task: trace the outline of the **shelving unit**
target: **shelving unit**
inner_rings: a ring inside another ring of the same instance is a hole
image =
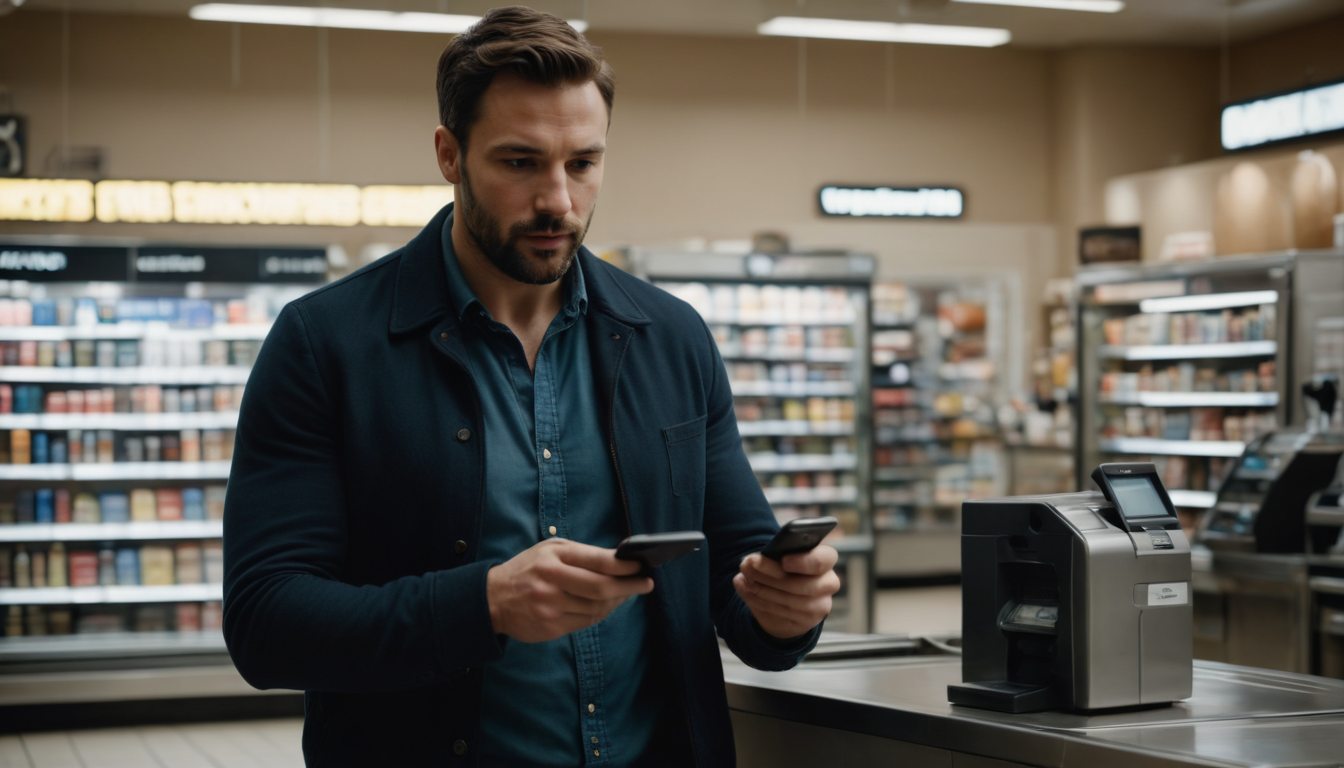
[[[1200,262],[1083,267],[1078,274],[1080,323],[1078,354],[1080,365],[1080,415],[1077,434],[1077,479],[1081,488],[1092,487],[1086,475],[1101,461],[1155,461],[1187,530],[1194,531],[1204,510],[1211,508],[1228,469],[1256,436],[1302,421],[1299,385],[1312,375],[1313,332],[1319,320],[1330,314],[1331,302],[1322,298],[1339,292],[1337,270],[1344,253],[1301,251]]]
[[[141,256],[162,250],[150,245],[89,246],[18,240],[1,244],[7,250],[62,251],[66,266],[63,271],[34,273],[0,269],[0,636],[0,663],[35,651],[57,660],[67,647],[82,660],[99,657],[103,646],[109,663],[132,636],[142,635],[150,647],[169,637],[172,648],[204,637],[207,652],[218,655],[222,567],[222,497],[228,477],[238,403],[256,353],[281,305],[319,285],[324,270],[313,272],[314,259],[325,265],[324,249],[169,248],[201,256],[185,260],[193,273],[140,272]],[[270,265],[302,262],[303,272],[275,273]]]
[[[828,628],[856,632],[870,631],[873,602],[872,533],[867,490],[869,467],[868,287],[872,273],[872,258],[847,254],[744,255],[739,257],[679,252],[637,251],[630,256],[636,273],[689,302],[700,313],[714,335],[729,374],[739,429],[748,459],[780,523],[796,517],[833,515],[842,523],[829,542],[841,552],[842,592],[836,597]]]
[[[876,537],[876,573],[881,578],[917,578],[953,576],[960,571],[960,505],[965,498],[1002,494],[1003,452],[995,409],[1002,400],[999,382],[1002,366],[1005,297],[1002,285],[990,279],[931,279],[873,284],[873,349],[872,353],[874,457],[872,499]]]

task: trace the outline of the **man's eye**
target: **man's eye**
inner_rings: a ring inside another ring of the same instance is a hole
[[[586,160],[577,160],[571,165],[579,170],[587,170],[595,165],[594,161]]]
[[[532,161],[530,158],[517,158],[515,159],[507,159],[503,161],[512,168],[524,168],[530,165]]]

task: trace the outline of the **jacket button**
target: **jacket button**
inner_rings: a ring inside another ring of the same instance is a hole
[[[455,754],[460,756],[465,754],[467,750],[467,743],[463,740],[459,739],[454,741],[453,746],[453,751]]]
[[[470,430],[466,428],[461,428],[456,433],[456,439],[460,442],[467,442],[471,436]]]
[[[445,341],[447,340],[449,336],[448,332],[444,331],[439,334],[440,339]]]
[[[461,555],[467,550],[468,546],[466,542],[462,540],[458,540],[454,546],[454,550],[456,554]]]

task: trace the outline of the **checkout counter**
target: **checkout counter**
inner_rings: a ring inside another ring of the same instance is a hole
[[[1166,768],[1173,766],[1337,766],[1344,757],[1344,681],[1192,659],[1191,548],[1153,464],[1103,464],[1092,477],[1103,491],[968,501],[962,507],[963,638],[923,638],[827,635],[797,667],[783,673],[752,670],[724,651],[725,678],[741,767],[936,765],[958,768],[1004,768],[1011,766]]]

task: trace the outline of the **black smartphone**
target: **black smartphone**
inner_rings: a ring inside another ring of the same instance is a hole
[[[687,554],[700,550],[705,540],[703,533],[696,531],[682,531],[666,533],[633,535],[627,538],[617,546],[615,558],[625,560],[635,560],[643,563],[647,571]]]
[[[764,556],[779,561],[786,555],[809,551],[817,546],[823,539],[839,523],[835,517],[796,518],[787,522],[760,553]]]

